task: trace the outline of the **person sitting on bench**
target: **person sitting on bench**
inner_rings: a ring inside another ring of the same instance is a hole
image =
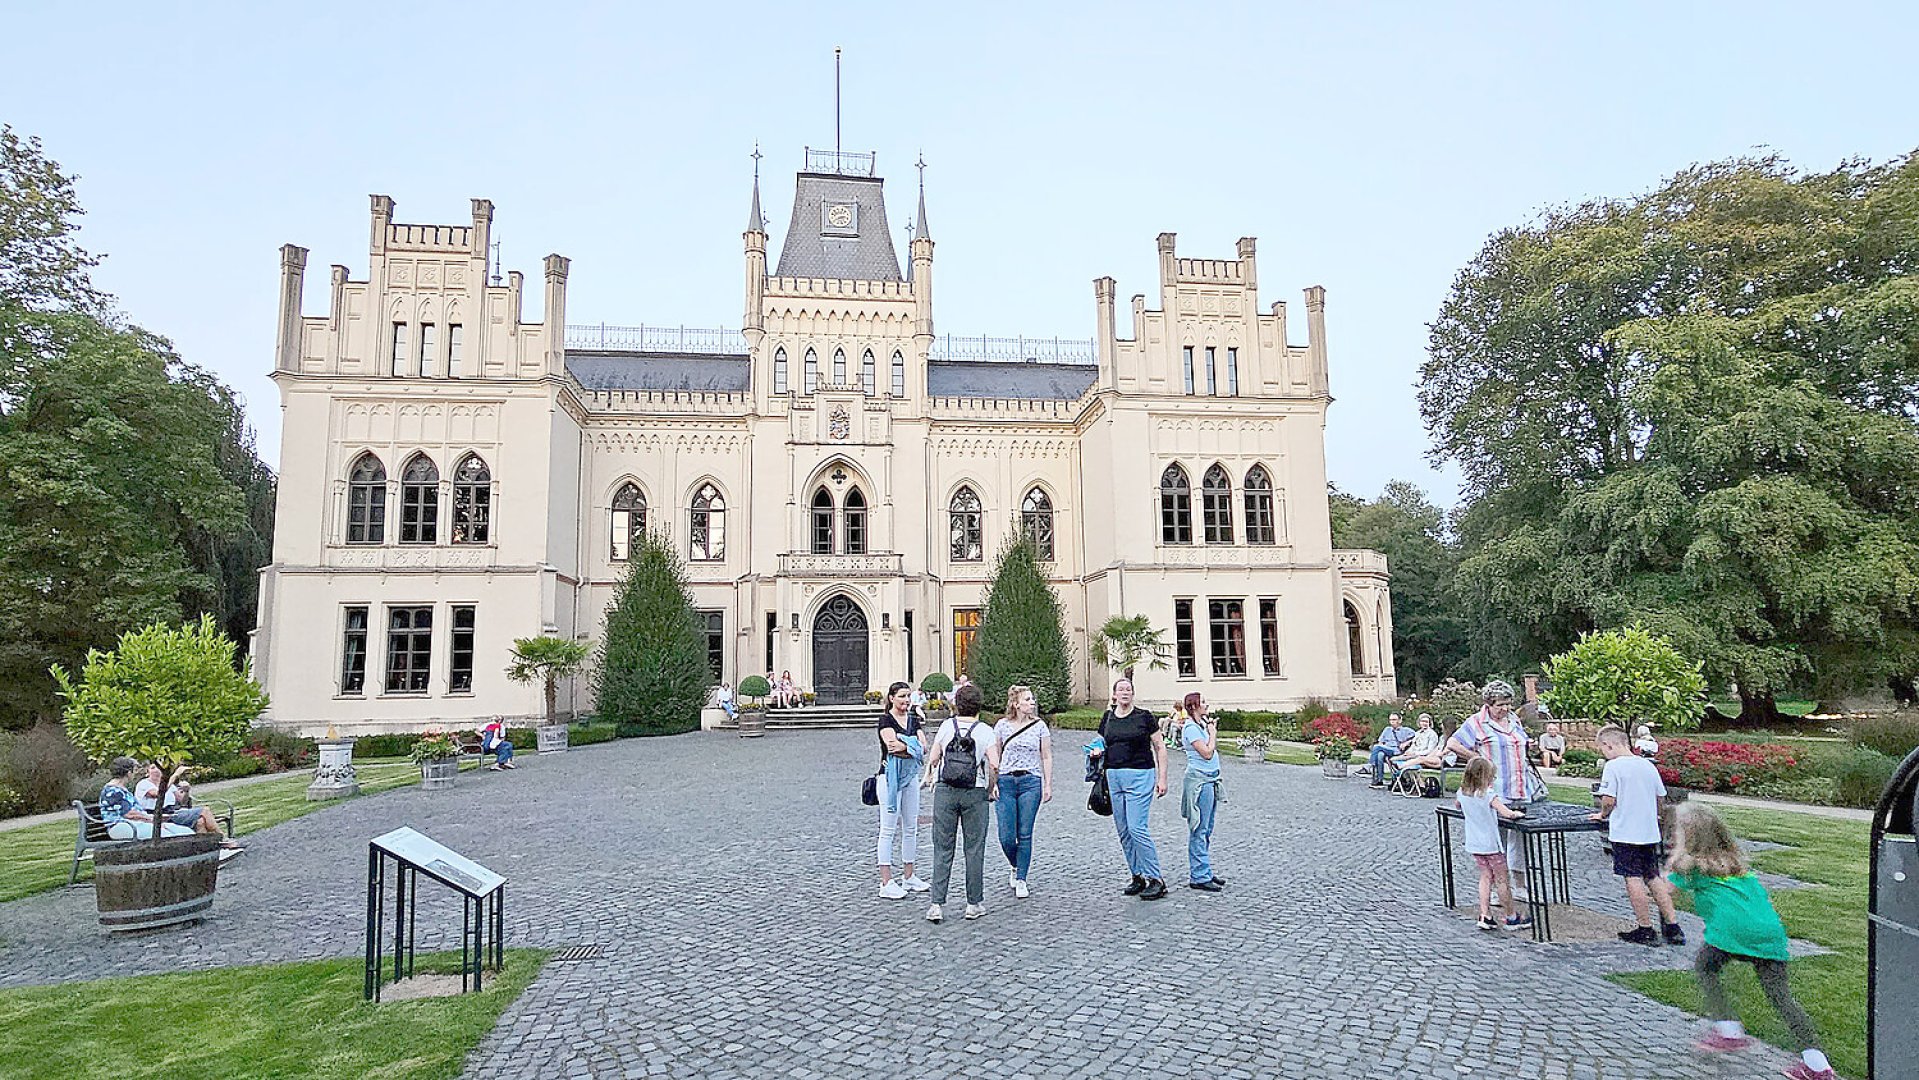
[[[130,757],[122,756],[112,760],[109,765],[110,779],[102,790],[99,801],[101,817],[111,838],[117,840],[148,839],[152,834],[154,816],[139,808],[135,793],[129,788],[139,763]],[[164,837],[188,836],[194,833],[193,828],[162,821],[160,834]]]
[[[1439,732],[1435,730],[1430,713],[1420,713],[1417,722],[1418,727],[1405,753],[1391,760],[1397,770],[1421,768],[1440,768],[1453,764],[1453,755],[1442,752],[1442,742]]]
[[[498,721],[493,721],[479,728],[482,752],[493,754],[496,760],[485,768],[492,771],[518,768],[513,762],[514,751],[511,742],[506,739],[503,725]]]
[[[190,790],[187,781],[176,774],[175,782],[168,786],[164,803],[160,803],[157,797],[165,775],[159,763],[149,763],[146,778],[140,781],[133,793],[139,810],[151,820],[157,805],[164,821],[200,833],[215,834],[221,831],[210,808],[191,808]]]
[[[1548,721],[1545,725],[1545,730],[1536,743],[1538,762],[1541,768],[1556,768],[1563,764],[1567,743],[1557,722]]]
[[[1371,788],[1377,789],[1385,786],[1385,767],[1388,760],[1401,756],[1407,749],[1415,737],[1415,733],[1404,727],[1399,713],[1392,713],[1389,717],[1387,726],[1382,729],[1369,754],[1369,764],[1372,774]]]

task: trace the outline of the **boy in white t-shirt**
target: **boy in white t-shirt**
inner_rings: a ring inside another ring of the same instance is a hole
[[[1648,894],[1656,902],[1662,921],[1664,941],[1669,945],[1684,946],[1686,937],[1676,920],[1672,888],[1662,873],[1662,841],[1659,818],[1660,800],[1667,794],[1655,763],[1635,754],[1624,729],[1608,725],[1597,734],[1598,749],[1607,760],[1598,789],[1599,811],[1592,820],[1606,822],[1613,851],[1615,874],[1623,878],[1638,927],[1618,934],[1622,941],[1651,946],[1659,943],[1660,934],[1653,929]]]

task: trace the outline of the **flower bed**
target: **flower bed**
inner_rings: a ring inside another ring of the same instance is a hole
[[[1764,786],[1797,777],[1798,755],[1794,748],[1783,744],[1669,739],[1662,744],[1656,760],[1664,783],[1710,792],[1739,793],[1747,784]]]

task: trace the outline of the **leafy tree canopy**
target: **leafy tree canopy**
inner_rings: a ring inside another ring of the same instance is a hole
[[[1696,727],[1704,708],[1705,683],[1698,661],[1687,658],[1669,642],[1636,623],[1625,628],[1583,635],[1570,649],[1550,659],[1544,669],[1553,686],[1542,695],[1559,716],[1630,724],[1647,721],[1672,731]]]
[[[1459,558],[1449,539],[1445,515],[1415,485],[1393,480],[1376,500],[1366,501],[1333,488],[1328,492],[1333,547],[1377,550],[1386,556],[1391,575],[1394,664],[1399,683],[1420,692],[1461,670],[1467,651],[1465,626],[1452,585]]]
[[[591,654],[590,647],[583,643],[552,636],[541,636],[514,640],[510,654],[510,661],[505,672],[510,680],[523,684],[540,683],[543,690],[545,721],[549,726],[557,722],[557,694],[558,682],[579,672]]]
[[[1033,688],[1041,713],[1054,714],[1071,703],[1071,660],[1063,625],[1063,613],[1057,597],[1044,576],[1031,543],[1018,538],[1001,550],[975,643],[969,655],[969,670],[988,704],[1003,702],[1011,685],[1025,685]]]

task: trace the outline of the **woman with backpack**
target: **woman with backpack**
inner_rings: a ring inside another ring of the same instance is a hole
[[[942,722],[928,755],[925,783],[934,787],[934,835],[935,863],[930,906],[925,916],[929,922],[941,923],[950,881],[957,832],[963,828],[967,904],[963,918],[970,920],[983,916],[983,861],[989,802],[995,797],[1000,756],[997,737],[993,726],[978,719],[983,697],[976,686],[969,685],[954,692],[955,715]]]
[[[876,723],[884,777],[879,794],[879,830],[877,850],[878,869],[881,882],[879,894],[883,899],[902,899],[910,892],[925,892],[931,887],[916,875],[915,866],[920,797],[921,764],[924,755],[919,734],[918,720],[909,711],[909,683],[893,682],[887,692],[887,710]],[[896,880],[892,874],[892,852],[896,833],[899,837],[904,876]]]
[[[1104,769],[1112,804],[1112,816],[1132,879],[1122,893],[1149,901],[1163,898],[1167,892],[1148,822],[1153,800],[1165,794],[1167,787],[1166,748],[1155,715],[1134,705],[1134,684],[1124,676],[1113,683],[1111,707],[1103,714],[1099,727]]]
[[[1009,689],[1005,714],[995,727],[1000,759],[999,792],[996,807],[999,842],[1011,869],[1010,885],[1018,899],[1029,897],[1028,878],[1032,855],[1034,826],[1040,805],[1052,798],[1052,746],[1049,726],[1039,717],[1035,694],[1027,686],[1015,685]]]

